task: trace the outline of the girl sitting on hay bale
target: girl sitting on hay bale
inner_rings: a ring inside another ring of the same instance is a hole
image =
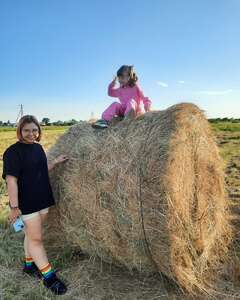
[[[115,116],[126,117],[134,117],[150,110],[151,102],[149,98],[144,96],[143,92],[137,84],[138,77],[134,71],[133,66],[124,65],[117,71],[117,75],[110,84],[108,88],[108,96],[119,98],[120,102],[114,102],[102,113],[102,118],[93,124],[93,128],[107,128],[109,123]],[[120,86],[119,88],[114,88],[116,84],[117,79],[118,79]],[[142,102],[144,106],[144,111],[142,106]]]
[[[57,165],[67,160],[66,155],[60,155],[50,163],[47,163],[46,155],[41,145],[37,143],[41,138],[41,129],[39,124],[34,116],[23,116],[20,120],[17,129],[17,136],[19,140],[8,148],[3,155],[3,173],[2,177],[6,180],[8,190],[10,211],[9,220],[13,224],[20,215],[24,225],[24,230],[25,234],[24,245],[25,256],[23,272],[35,277],[41,278],[45,286],[57,295],[65,293],[67,289],[64,283],[57,277],[48,260],[42,241],[42,225],[46,218],[49,206],[55,205],[55,202],[49,180],[48,170],[52,169]]]

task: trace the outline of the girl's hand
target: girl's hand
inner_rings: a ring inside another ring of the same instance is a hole
[[[113,83],[116,84],[117,80],[117,76],[114,75],[113,79]]]
[[[69,159],[67,155],[61,155],[59,156],[54,160],[55,164],[59,164],[64,162],[68,160]]]
[[[8,219],[11,224],[12,224],[16,221],[17,217],[21,215],[21,210],[20,212],[19,208],[12,208],[10,211]]]

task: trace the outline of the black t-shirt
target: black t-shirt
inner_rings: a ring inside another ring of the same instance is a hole
[[[46,155],[41,145],[37,143],[30,144],[26,144],[18,141],[6,150],[3,155],[3,172],[2,176],[4,180],[8,174],[18,178],[18,199],[19,207],[23,215],[24,214],[29,214],[48,207],[55,204],[55,202],[50,184],[48,170]]]

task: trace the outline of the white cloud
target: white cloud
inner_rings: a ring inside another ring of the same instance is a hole
[[[183,80],[179,80],[178,83],[180,84],[184,84],[186,82]]]
[[[229,90],[211,90],[201,91],[198,93],[211,96],[219,96],[228,94],[233,92],[233,90],[231,89],[227,89]]]
[[[157,84],[162,87],[167,88],[168,86],[168,84],[164,82],[160,81],[157,81]]]

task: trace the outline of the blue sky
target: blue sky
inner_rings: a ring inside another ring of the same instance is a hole
[[[153,101],[153,108],[162,110],[176,103],[184,101],[195,103],[205,110],[208,117],[240,117],[240,0],[124,0],[120,1],[96,0],[83,1],[79,0],[0,0],[0,120],[16,120],[20,103],[24,104],[24,113],[36,115],[40,119],[48,116],[51,120],[88,119],[92,111],[96,117],[114,100],[107,96],[107,86],[118,68],[123,64],[134,64],[144,93]]]

